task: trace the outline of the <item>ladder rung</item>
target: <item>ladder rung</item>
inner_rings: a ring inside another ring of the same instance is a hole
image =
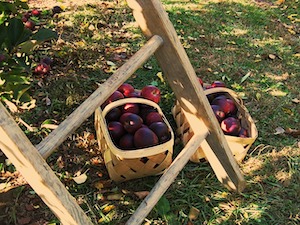
[[[94,113],[94,112],[119,86],[123,83],[147,60],[148,60],[163,43],[163,39],[159,35],[154,35],[147,43],[124,64],[97,89],[73,112],[54,130],[43,140],[36,146],[43,158],[49,157],[52,152],[74,131],[90,116]]]

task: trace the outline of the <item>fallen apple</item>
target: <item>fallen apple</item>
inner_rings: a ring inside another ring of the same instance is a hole
[[[47,74],[50,70],[51,69],[49,65],[45,63],[40,63],[35,67],[34,72],[39,75],[43,75]]]

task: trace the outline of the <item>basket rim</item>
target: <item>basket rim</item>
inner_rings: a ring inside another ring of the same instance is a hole
[[[120,158],[129,159],[140,158],[158,154],[162,153],[168,150],[170,151],[173,150],[174,140],[174,133],[171,126],[162,111],[159,105],[152,101],[147,99],[134,97],[129,97],[131,98],[126,98],[117,100],[108,104],[102,111],[101,107],[98,108],[100,127],[101,131],[108,146],[112,153]],[[171,136],[170,140],[164,143],[157,145],[145,148],[132,150],[123,150],[117,147],[113,142],[107,128],[106,130],[107,124],[105,118],[106,115],[112,108],[120,106],[128,102],[133,103],[140,103],[149,105],[157,109],[157,110],[162,116],[163,120],[166,124],[170,130]]]

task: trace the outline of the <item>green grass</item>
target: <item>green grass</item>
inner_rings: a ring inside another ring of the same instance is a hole
[[[247,156],[240,166],[247,182],[247,187],[241,195],[230,192],[220,184],[208,163],[195,164],[191,163],[186,165],[164,196],[164,201],[160,201],[147,217],[147,221],[152,224],[187,224],[190,209],[195,206],[199,211],[198,218],[192,223],[196,225],[205,224],[300,224],[299,204],[300,176],[299,170],[300,160],[299,137],[283,134],[274,135],[277,127],[299,129],[300,113],[299,103],[294,103],[292,99],[300,99],[299,86],[300,86],[299,61],[300,44],[299,37],[299,1],[288,1],[278,6],[275,1],[262,1],[258,2],[245,0],[234,1],[172,0],[162,1],[198,76],[208,83],[217,80],[224,80],[229,87],[238,92],[255,121],[260,135],[249,151]],[[36,82],[32,91],[37,100],[37,107],[20,115],[27,123],[37,127],[46,119],[53,119],[59,123],[93,92],[116,68],[120,66],[146,42],[135,23],[130,10],[124,2],[109,1],[110,8],[103,5],[86,5],[75,12],[67,11],[54,21],[53,26],[58,28],[61,39],[59,43],[52,43],[52,47],[47,52],[55,58],[55,66],[51,75],[43,80],[45,86],[39,87]],[[95,183],[107,181],[108,175],[104,168],[95,166],[91,160],[97,156],[97,144],[80,145],[84,132],[94,132],[92,117],[47,160],[72,194],[81,202],[81,206],[95,223],[104,224],[124,224],[141,202],[133,193],[137,191],[151,190],[160,177],[150,177],[112,185],[99,189],[95,188]],[[138,88],[150,83],[158,85],[162,89],[163,97],[161,107],[175,128],[170,110],[175,99],[170,87],[156,75],[161,71],[154,58],[151,58],[144,68],[140,68],[128,81]],[[79,170],[90,169],[88,182],[80,185],[76,184],[70,177]],[[32,141],[38,143],[49,131],[35,133],[26,131]],[[112,194],[121,194],[122,198],[112,201],[102,198]],[[59,157],[69,164],[59,168]],[[51,99],[51,106],[45,106],[45,97]],[[177,144],[175,150],[177,154],[183,146]],[[162,206],[168,209],[163,213],[159,210]],[[121,60],[116,60],[122,53],[125,58]],[[114,206],[110,211],[106,208],[110,205]],[[102,173],[102,178],[94,173]],[[250,76],[243,80],[248,72]]]

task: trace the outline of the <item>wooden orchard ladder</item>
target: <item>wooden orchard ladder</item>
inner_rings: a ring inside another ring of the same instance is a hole
[[[45,160],[56,148],[89,117],[93,114],[96,109],[123,83],[154,54],[169,84],[176,96],[192,129],[195,134],[166,171],[126,224],[130,225],[141,224],[160,198],[169,187],[200,145],[205,139],[210,148],[205,149],[205,154],[219,181],[229,189],[240,193],[245,188],[245,181],[221,130],[202,88],[199,84],[197,77],[184,49],[180,42],[175,30],[159,0],[127,0],[128,4],[133,9],[133,14],[143,33],[148,39],[147,43],[122,66],[55,129],[42,141],[36,147],[31,143],[2,104],[0,104],[0,148],[25,178],[29,184],[54,213],[62,224],[74,224],[87,225],[92,223],[51,169]],[[200,130],[196,128],[203,127],[203,123],[205,128]]]

